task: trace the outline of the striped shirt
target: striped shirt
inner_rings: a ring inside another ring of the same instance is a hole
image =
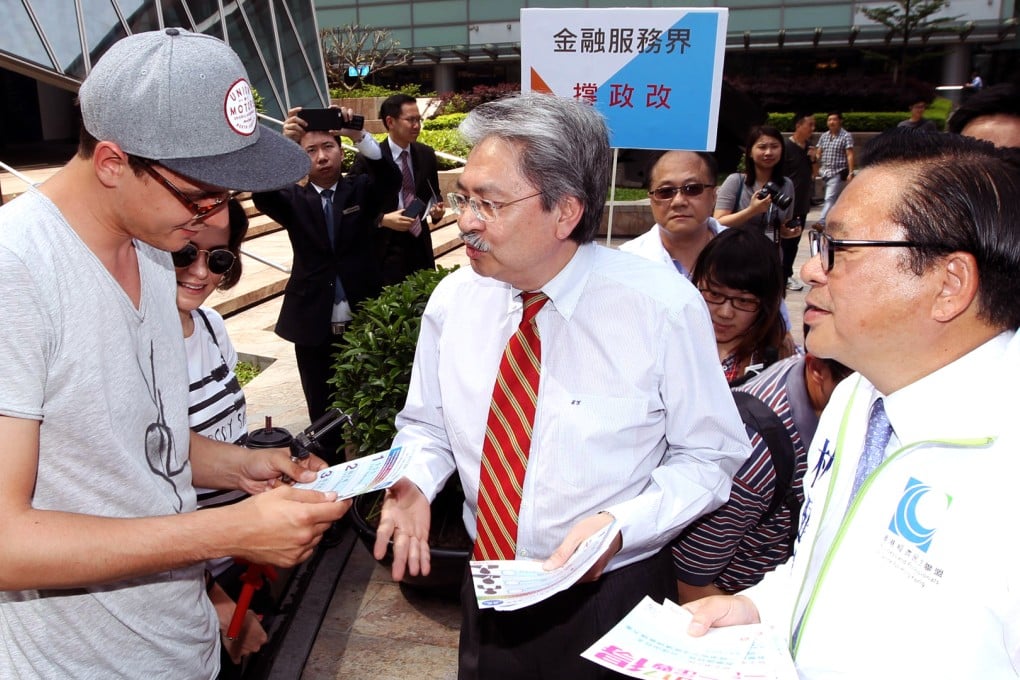
[[[222,317],[212,309],[202,308],[192,312],[194,331],[185,341],[189,381],[189,426],[194,432],[215,440],[243,444],[247,435],[246,403],[234,371],[238,359],[236,352],[227,335]],[[238,490],[219,490],[197,489],[199,508],[227,505],[245,498],[246,494]]]
[[[672,546],[674,570],[677,579],[694,586],[702,586],[712,583],[726,592],[737,592],[757,583],[764,574],[787,560],[791,550],[789,536],[792,519],[790,509],[783,503],[772,516],[764,517],[771,505],[776,485],[776,475],[767,445],[758,433],[747,427],[752,447],[751,456],[734,477],[729,500],[722,507],[690,524]],[[779,416],[791,437],[796,457],[793,484],[798,496],[803,499],[801,481],[806,468],[806,442],[810,442],[817,424],[817,418],[809,402],[804,381],[804,356],[794,356],[777,363],[738,389],[758,397]]]

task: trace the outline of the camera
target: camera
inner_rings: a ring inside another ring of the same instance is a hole
[[[760,189],[757,195],[758,200],[771,196],[773,204],[779,208],[784,210],[788,208],[792,201],[792,197],[783,193],[781,189],[776,183],[769,181]]]

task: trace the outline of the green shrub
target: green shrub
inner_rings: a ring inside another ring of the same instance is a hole
[[[406,94],[413,97],[419,97],[434,96],[434,93],[422,93],[420,84],[414,83],[410,83],[401,86],[395,89],[369,84],[351,90],[347,90],[343,88],[334,88],[330,90],[330,97],[336,99],[358,98],[365,97],[388,97],[394,94]]]
[[[437,150],[463,158],[467,158],[470,148],[456,129],[445,129],[435,130],[427,129],[422,131],[418,141],[428,145]],[[462,164],[439,157],[437,157],[439,170],[447,170],[462,167]]]
[[[455,113],[437,116],[424,122],[423,128],[430,131],[452,129],[457,129],[461,123],[466,117],[467,113]]]
[[[429,297],[440,280],[453,270],[441,267],[437,270],[418,271],[401,283],[385,287],[379,296],[363,302],[355,312],[350,326],[338,343],[334,377],[329,381],[335,388],[335,406],[352,416],[354,424],[346,425],[347,441],[356,446],[359,456],[387,449],[396,433],[394,421],[406,398],[422,315]]]
[[[847,112],[843,114],[843,127],[852,132],[881,132],[894,127],[900,122],[910,117],[909,111],[900,111],[896,112]],[[793,132],[794,113],[770,113],[766,123],[783,132]],[[925,118],[933,120],[940,130],[944,130],[949,109],[941,106],[937,108],[934,104],[925,114]],[[815,113],[816,131],[822,132],[826,130],[827,113]]]
[[[520,83],[502,83],[496,86],[482,85],[476,85],[470,92],[444,93],[440,97],[439,114],[466,113],[482,104],[499,99],[507,95],[520,91]]]
[[[262,369],[255,363],[244,361],[238,361],[235,367],[234,371],[240,386],[244,386],[260,374]]]

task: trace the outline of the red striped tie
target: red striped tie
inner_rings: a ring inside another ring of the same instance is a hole
[[[515,559],[518,517],[534,421],[541,365],[541,346],[535,316],[549,298],[543,292],[522,293],[523,317],[517,331],[510,339],[503,354],[494,388],[483,447],[476,522],[477,534],[473,556],[474,560],[510,560]]]

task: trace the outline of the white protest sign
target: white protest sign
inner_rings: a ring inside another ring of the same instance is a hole
[[[610,145],[619,148],[714,150],[715,146],[728,15],[726,8],[529,9],[521,9],[522,90],[545,92],[589,102],[606,117],[611,131]]]

